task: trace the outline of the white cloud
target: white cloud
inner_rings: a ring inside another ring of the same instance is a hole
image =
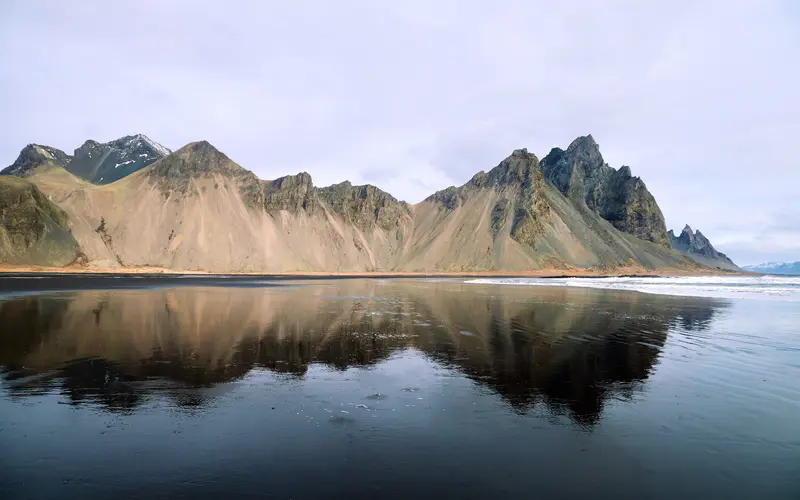
[[[547,2],[417,1],[401,2],[170,2],[140,1],[135,3],[6,1],[0,21],[0,101],[6,123],[0,142],[0,153],[8,165],[28,142],[46,143],[70,151],[89,138],[108,140],[139,131],[174,149],[192,140],[207,139],[235,160],[266,179],[307,170],[319,186],[340,181],[371,182],[413,203],[437,189],[464,182],[479,170],[488,170],[514,149],[523,146],[541,156],[583,134],[592,133],[612,166],[630,165],[654,193],[672,228],[691,223],[736,260],[770,244],[780,255],[800,254],[800,221],[771,240],[751,228],[785,222],[785,207],[800,197],[800,176],[792,146],[800,132],[800,89],[799,11],[789,1]]]

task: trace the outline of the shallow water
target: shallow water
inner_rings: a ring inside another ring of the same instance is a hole
[[[179,498],[252,496],[282,498],[408,498],[598,497],[639,498],[799,498],[800,487],[800,308],[792,301],[678,297],[619,290],[407,280],[321,280],[280,283],[232,279],[194,287],[149,280],[113,289],[69,290],[45,283],[26,291],[15,283],[0,305],[0,498]]]

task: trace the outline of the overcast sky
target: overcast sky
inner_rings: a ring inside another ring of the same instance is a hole
[[[413,204],[446,186],[464,184],[475,172],[492,168],[515,148],[526,147],[541,158],[554,146],[566,147],[576,136],[592,133],[610,166],[630,165],[653,192],[671,228],[679,230],[688,222],[740,264],[800,258],[800,0],[645,1],[373,1],[62,1],[3,1],[0,5],[0,106],[4,123],[0,139],[0,166],[11,164],[23,146],[34,141],[71,152],[89,138],[104,141],[140,132],[172,149],[204,138],[237,162],[266,179],[307,170],[318,186],[346,180],[374,184]]]

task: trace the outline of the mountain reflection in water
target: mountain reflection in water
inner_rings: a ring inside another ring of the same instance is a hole
[[[500,394],[515,411],[526,413],[536,408],[553,415],[565,415],[581,425],[596,424],[607,400],[630,398],[647,379],[658,359],[670,328],[701,332],[726,301],[568,288],[479,286],[456,283],[428,283],[412,280],[341,280],[278,288],[180,288],[143,290],[85,291],[13,298],[0,302],[0,363],[8,393],[15,398],[57,390],[72,404],[92,404],[112,412],[133,412],[153,395],[165,396],[178,406],[200,406],[214,396],[198,389],[236,380],[259,368],[301,378],[315,362],[337,370],[374,365],[405,349],[413,349]]]

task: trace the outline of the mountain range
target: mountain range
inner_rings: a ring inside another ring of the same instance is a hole
[[[71,155],[49,146],[29,144],[0,177],[0,261],[15,265],[85,265],[99,267],[156,267],[217,272],[367,272],[372,271],[444,272],[557,270],[666,269],[694,270],[704,268],[739,270],[725,255],[717,252],[705,237],[687,227],[679,237],[667,232],[663,214],[643,181],[626,166],[616,169],[606,164],[592,135],[576,138],[566,149],[554,148],[541,160],[525,149],[517,149],[491,170],[478,172],[466,184],[441,190],[413,206],[372,185],[355,186],[348,182],[317,188],[306,172],[263,181],[205,141],[193,142],[173,152],[141,134],[103,143],[88,140]]]
[[[800,275],[800,261],[795,262],[770,262],[754,265],[741,266],[742,268],[748,271],[766,274],[796,275]]]

